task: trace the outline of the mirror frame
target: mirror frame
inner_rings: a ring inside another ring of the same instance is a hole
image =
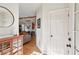
[[[6,26],[0,26],[2,28],[6,28],[12,26],[14,23],[15,18],[14,17],[13,13],[7,8],[3,6],[0,6],[0,8],[2,8],[6,10],[11,14],[13,19],[12,18],[13,21],[10,25]]]

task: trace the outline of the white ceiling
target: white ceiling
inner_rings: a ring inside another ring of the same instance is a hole
[[[19,6],[19,16],[22,17],[31,16],[35,16],[36,11],[37,9],[40,5],[40,3],[20,3]]]

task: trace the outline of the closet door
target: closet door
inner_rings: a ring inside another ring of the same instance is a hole
[[[51,11],[49,15],[50,21],[50,38],[51,36],[50,41],[50,50],[51,54],[65,54],[66,50],[67,47],[66,47],[68,36],[68,10],[64,9],[59,10]]]

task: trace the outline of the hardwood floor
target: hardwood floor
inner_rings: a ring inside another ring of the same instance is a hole
[[[28,42],[23,45],[23,54],[26,55],[30,55],[33,51],[40,52],[40,51],[36,46],[36,40],[34,35],[31,39],[32,40]]]

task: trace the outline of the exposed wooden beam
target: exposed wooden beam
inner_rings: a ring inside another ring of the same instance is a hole
[[[36,18],[36,16],[30,16],[28,17],[21,17],[18,19],[23,19],[32,18]]]

